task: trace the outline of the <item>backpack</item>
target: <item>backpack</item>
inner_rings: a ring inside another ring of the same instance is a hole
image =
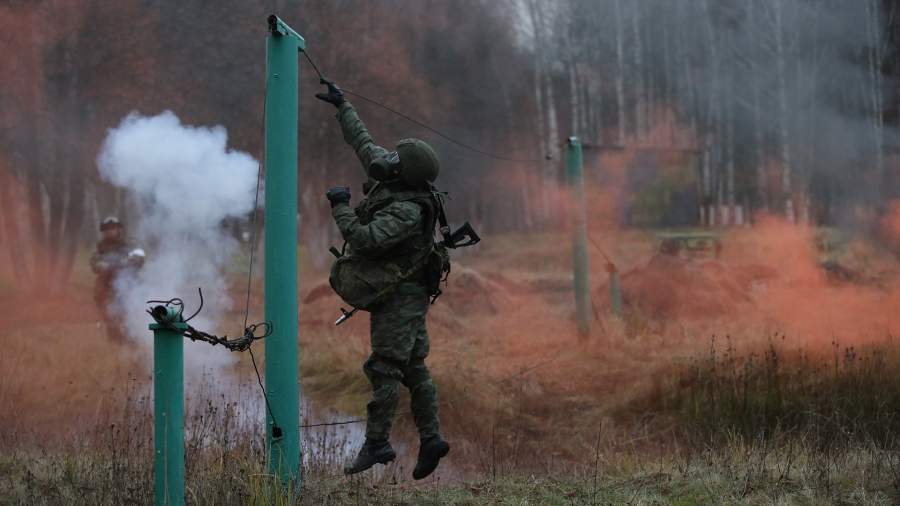
[[[430,244],[423,252],[398,261],[388,257],[377,259],[365,257],[352,251],[346,254],[331,250],[338,257],[332,266],[329,278],[330,285],[344,301],[355,309],[370,311],[406,281],[418,280],[424,283],[433,302],[441,292],[440,283],[445,280],[450,271],[449,253],[445,245],[434,240],[436,224],[442,211],[442,204],[431,187],[429,192],[394,192],[385,197],[369,202],[364,201],[356,211],[363,223],[371,219],[375,212],[396,202],[409,201],[419,204],[425,211],[425,230],[423,235]]]

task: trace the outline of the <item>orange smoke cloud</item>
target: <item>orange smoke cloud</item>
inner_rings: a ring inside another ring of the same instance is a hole
[[[734,229],[720,233],[724,249],[720,259],[705,257],[689,259],[660,254],[655,248],[659,241],[644,241],[651,248],[625,250],[621,244],[634,243],[633,232],[613,232],[604,242],[610,245],[614,260],[625,258],[632,264],[621,269],[623,294],[627,307],[641,318],[654,320],[665,326],[694,329],[702,335],[730,333],[734,336],[760,337],[779,333],[803,343],[818,345],[839,341],[843,344],[883,339],[899,332],[900,324],[894,316],[900,300],[897,265],[892,256],[861,239],[848,240],[838,248],[823,247],[822,232],[814,228],[791,224],[780,218],[761,215],[754,227]],[[602,274],[595,290],[595,304],[605,311],[609,304],[608,287]],[[600,273],[599,259],[593,259],[592,272]]]
[[[882,217],[879,224],[880,231],[883,237],[888,241],[891,246],[895,248],[900,245],[900,202],[894,201],[888,205],[886,213]]]

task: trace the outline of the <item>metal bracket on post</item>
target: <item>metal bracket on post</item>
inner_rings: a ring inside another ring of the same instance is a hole
[[[277,16],[273,14],[268,17],[268,25],[270,34],[274,36],[290,36],[296,39],[298,50],[303,51],[305,48],[305,39]]]
[[[583,178],[583,168],[582,149],[579,139],[573,136],[568,139],[567,147],[566,168],[567,181],[572,195],[573,205],[571,206],[573,270],[574,287],[576,308],[576,320],[579,336],[582,340],[589,336],[592,316],[590,297],[589,270],[587,250],[586,211],[586,205]]]
[[[154,504],[158,506],[175,506],[184,504],[184,438],[183,347],[184,339],[180,333],[189,327],[183,321],[181,311],[173,307],[155,306],[152,311],[155,319],[166,323],[151,323],[148,328],[154,332],[154,465],[155,487]]]

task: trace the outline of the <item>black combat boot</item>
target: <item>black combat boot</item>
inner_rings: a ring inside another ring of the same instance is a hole
[[[423,479],[432,473],[437,467],[441,458],[445,457],[449,452],[450,446],[440,435],[436,435],[422,442],[420,448],[416,465],[413,472],[413,478],[417,480]]]
[[[344,474],[349,475],[359,473],[368,469],[378,463],[382,464],[386,464],[394,460],[396,455],[388,440],[374,440],[366,439],[366,440],[353,462],[344,467]]]

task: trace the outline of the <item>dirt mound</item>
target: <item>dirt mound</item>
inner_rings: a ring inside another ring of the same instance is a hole
[[[500,275],[494,274],[489,277],[473,269],[458,266],[453,269],[446,285],[442,287],[444,291],[439,300],[447,305],[455,312],[467,314],[495,315],[508,300],[508,291],[514,284],[508,281]]]
[[[752,304],[751,293],[755,283],[775,277],[776,273],[768,267],[756,265],[729,266],[717,261],[694,262],[663,254],[655,256],[646,266],[621,275],[620,282],[623,302],[626,309],[637,311],[643,315],[654,319],[677,318],[699,319],[721,317],[735,314],[743,305]],[[609,284],[599,287],[595,297],[602,304],[609,304]]]

